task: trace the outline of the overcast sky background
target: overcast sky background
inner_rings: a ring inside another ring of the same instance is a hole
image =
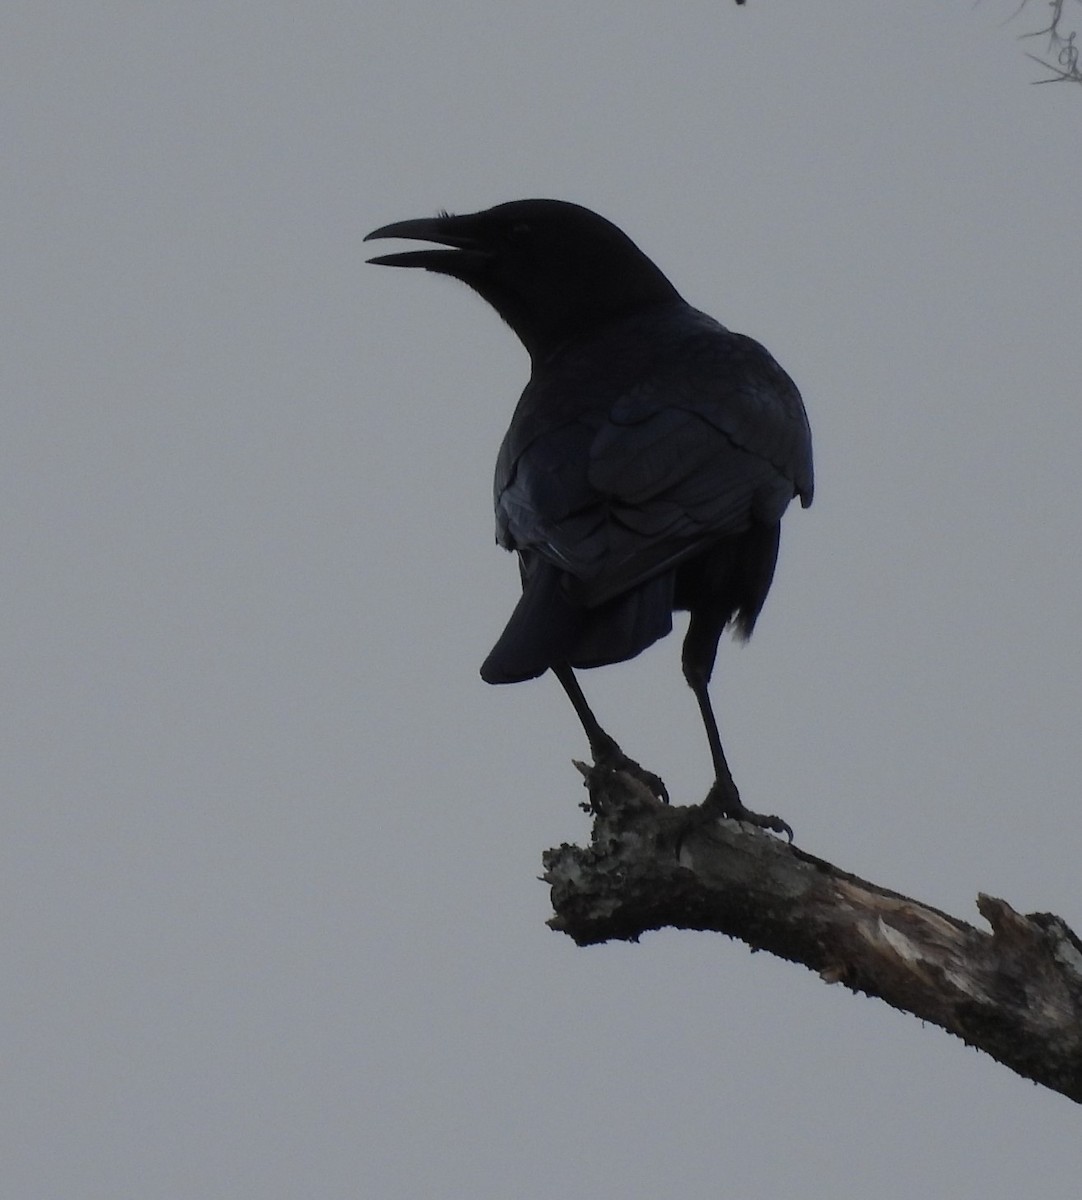
[[[493,546],[490,483],[494,455],[528,370],[524,351],[481,301],[449,279],[364,266],[363,233],[386,222],[531,196],[556,196],[592,206],[623,226],[694,304],[767,344],[803,390],[816,438],[817,503],[786,518],[776,586],[749,647],[723,642],[714,689],[732,765],[748,805],[784,815],[805,849],[972,921],[978,890],[1081,924],[1082,754],[1078,212],[1082,91],[1043,86],[1015,35],[1042,23],[1043,6],[1006,25],[1013,2],[631,2],[312,4],[7,1],[0,18],[4,158],[0,674],[3,767],[0,1193],[12,1200],[663,1197],[1075,1200],[1082,1178],[1079,1109],[928,1026],[721,937],[665,931],[631,944],[580,950],[548,929],[541,851],[588,835],[573,759],[587,747],[556,681],[488,689],[476,674],[518,592],[514,562]],[[706,746],[672,637],[633,662],[584,677],[602,722],[685,803],[700,799],[711,780]]]

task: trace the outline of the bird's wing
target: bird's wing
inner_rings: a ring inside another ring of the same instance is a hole
[[[608,410],[611,430],[632,430],[675,412],[697,417],[725,436],[733,446],[769,462],[792,486],[791,495],[799,495],[805,507],[812,502],[813,480],[810,431],[802,400],[794,383],[766,349],[749,337],[730,332],[706,318],[712,327],[683,340],[677,354],[667,354],[644,379],[623,391]],[[600,446],[593,452],[596,460],[605,456]],[[627,434],[634,443],[637,435]]]
[[[496,475],[497,537],[507,547],[539,552],[578,580],[587,603],[598,604],[633,587],[694,554],[710,541],[744,532],[753,520],[776,523],[795,494],[810,504],[812,489],[810,436],[799,392],[761,345],[711,323],[712,327],[680,341],[679,352],[660,355],[649,369],[603,405],[588,402],[526,405],[531,428],[511,431]]]

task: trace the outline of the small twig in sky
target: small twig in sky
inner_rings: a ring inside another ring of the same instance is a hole
[[[1047,0],[1050,16],[1049,23],[1045,28],[1020,35],[1020,40],[1035,37],[1048,38],[1048,54],[1054,61],[1032,54],[1027,55],[1053,74],[1050,78],[1035,80],[1034,83],[1067,82],[1082,83],[1082,69],[1077,41],[1077,30],[1066,31],[1066,24],[1064,20],[1064,10],[1068,0]],[[1014,17],[1025,8],[1029,0],[1023,0]]]

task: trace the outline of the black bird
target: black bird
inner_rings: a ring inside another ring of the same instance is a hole
[[[807,507],[814,494],[810,430],[800,395],[790,378],[759,343],[729,330],[685,302],[659,268],[616,226],[586,208],[554,200],[522,200],[468,215],[442,215],[384,225],[366,237],[420,239],[445,247],[381,255],[371,263],[420,268],[460,279],[483,297],[522,340],[533,368],[498,455],[494,488],[497,542],[518,555],[523,594],[500,638],[480,669],[487,683],[513,683],[553,671],[571,699],[598,765],[629,771],[667,800],[662,781],[630,760],[596,720],[572,671],[631,659],[671,630],[673,610],[690,612],[682,653],[683,673],[698,702],[716,771],[705,808],[792,836],[786,822],[745,809],[728,768],[708,692],[720,637],[727,624],[741,641],[750,636],[771,585],[779,546],[780,520],[794,495]]]

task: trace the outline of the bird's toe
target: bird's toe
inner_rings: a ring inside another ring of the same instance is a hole
[[[789,843],[793,843],[793,832],[791,826],[777,815],[760,814],[749,809],[744,805],[733,787],[726,787],[720,781],[716,781],[701,806],[704,815],[711,817],[724,817],[742,822],[786,837]]]
[[[669,804],[669,796],[665,783],[659,776],[643,767],[624,753],[617,744],[613,743],[611,747],[607,746],[603,749],[594,753],[595,767],[602,770],[620,772],[628,775],[645,786],[655,798],[665,804]]]

